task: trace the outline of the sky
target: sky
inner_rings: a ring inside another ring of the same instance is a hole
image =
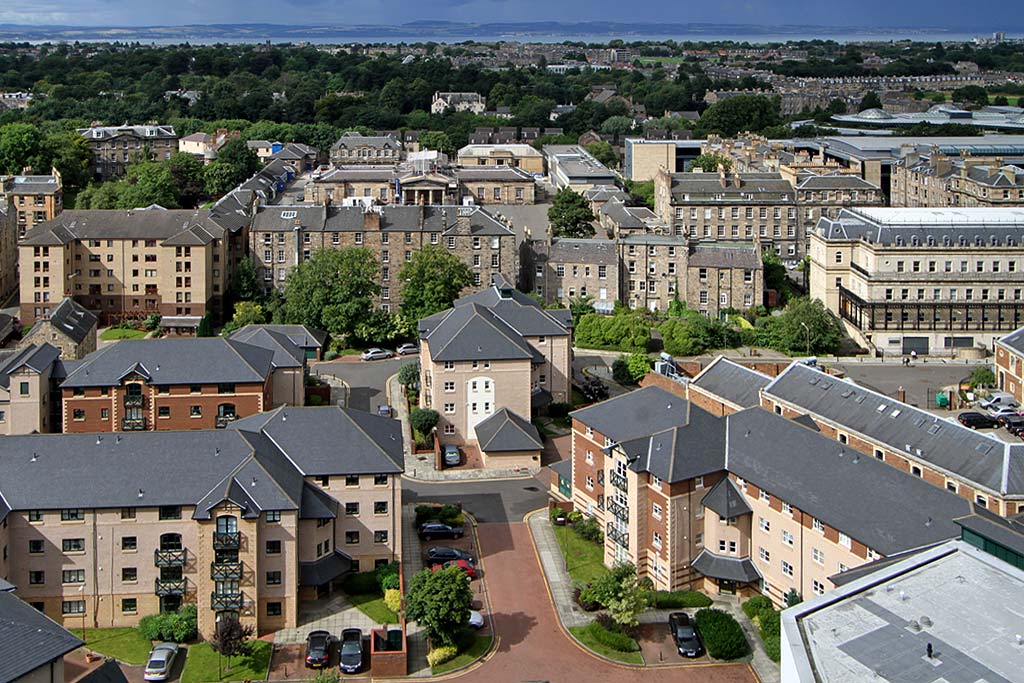
[[[31,0],[27,2],[4,3],[0,10],[0,23],[85,26],[175,25],[201,23],[350,24],[398,24],[419,20],[442,20],[466,22],[607,20],[629,22],[698,22],[771,25],[789,24],[838,26],[947,28],[957,30],[1009,30],[1024,28],[1024,13],[1020,0],[818,0],[645,0],[642,5],[613,0],[276,0],[65,0]]]

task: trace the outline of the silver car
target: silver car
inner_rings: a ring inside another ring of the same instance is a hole
[[[410,355],[419,353],[419,349],[417,345],[412,343],[406,343],[399,346],[396,350],[399,355]]]
[[[393,351],[379,348],[372,348],[365,351],[361,354],[361,360],[368,361],[392,358],[394,355]]]
[[[155,646],[150,653],[144,672],[144,680],[149,681],[165,681],[170,674],[180,647],[173,643],[160,643]]]

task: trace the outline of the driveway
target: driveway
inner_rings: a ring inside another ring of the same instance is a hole
[[[903,366],[897,362],[875,363],[863,363],[851,362],[834,364],[836,368],[843,370],[849,378],[858,383],[894,398],[901,387],[905,390],[907,403],[923,408],[929,408],[929,391],[932,397],[936,391],[946,386],[958,384],[961,380],[969,377],[978,364],[966,364],[962,361],[956,362],[945,362],[936,359],[920,360],[908,367]]]
[[[403,480],[403,504],[417,504],[422,502],[453,503],[461,502],[466,509],[471,512],[479,523],[500,523],[521,521],[527,513],[547,505],[549,484],[536,478],[490,481],[464,481],[455,483]]]
[[[602,681],[640,677],[647,683],[754,683],[756,679],[747,664],[697,665],[664,665],[640,671],[603,660],[585,651],[561,629],[545,584],[527,525],[518,521],[509,524],[489,523],[479,525],[480,548],[488,583],[487,587],[492,609],[492,622],[499,639],[497,652],[473,672],[473,679],[499,683],[521,683],[525,681]]]
[[[344,381],[348,386],[348,407],[375,413],[379,405],[388,404],[386,386],[388,378],[395,374],[404,363],[415,362],[416,358],[412,356],[374,361],[342,360],[315,363],[312,368],[314,373],[334,376]]]

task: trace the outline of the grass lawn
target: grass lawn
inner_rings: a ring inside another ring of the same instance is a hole
[[[571,526],[567,526],[553,528],[564,558],[567,552],[566,548],[568,544],[569,552],[569,573],[573,580],[585,583],[589,583],[608,573],[608,569],[603,564],[603,546],[581,538]]]
[[[218,681],[266,680],[273,644],[263,641],[252,641],[253,651],[250,656],[241,658],[232,658],[230,671],[227,666],[227,658],[223,658],[223,668],[222,677],[218,680],[218,656],[208,643],[199,643],[189,646],[184,669],[181,678],[181,683],[210,683]]]
[[[635,58],[643,64],[655,63],[660,62],[664,64],[679,64],[686,61],[686,57],[674,56],[643,56]]]
[[[136,339],[145,337],[148,333],[144,330],[113,328],[109,328],[100,335],[100,339],[108,341],[114,340],[131,339]]]
[[[385,606],[383,595],[376,593],[368,593],[364,594],[350,594],[346,597],[361,611],[376,622],[380,624],[394,624],[398,623],[398,615],[393,612]]]
[[[571,391],[571,398],[573,407],[589,404],[589,402],[578,388],[573,387]]]
[[[622,652],[608,647],[594,639],[588,626],[581,627],[570,627],[569,630],[583,645],[597,653],[614,660],[625,663],[643,665],[644,661],[640,652]]]
[[[482,636],[472,632],[467,632],[467,636],[472,636],[472,641],[467,637],[462,638],[459,644],[459,654],[453,659],[432,668],[432,673],[436,675],[443,674],[468,665],[482,656],[491,645],[492,637],[488,635]]]
[[[69,629],[77,636],[87,642],[85,648],[130,664],[145,664],[151,648],[151,641],[141,636],[136,628],[107,628],[105,629],[86,629],[84,638],[81,629]]]

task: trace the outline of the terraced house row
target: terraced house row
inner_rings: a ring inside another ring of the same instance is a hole
[[[605,527],[605,564],[629,560],[661,590],[696,588],[713,593],[765,594],[781,607],[791,590],[806,598],[832,589],[843,572],[868,563],[959,537],[954,519],[973,513],[992,519],[1024,512],[1024,448],[978,433],[797,361],[774,378],[720,358],[687,383],[662,382],[573,413],[572,459],[555,466],[557,494]]]
[[[262,633],[296,625],[299,601],[329,594],[336,579],[346,572],[372,569],[375,565],[400,559],[402,438],[399,422],[337,407],[309,408],[284,407],[235,422],[226,430],[17,436],[0,439],[0,544],[3,548],[0,577],[18,586],[19,597],[61,624],[94,627],[132,626],[144,615],[176,610],[184,603],[198,604],[200,633],[210,633],[217,617],[230,613]]]

